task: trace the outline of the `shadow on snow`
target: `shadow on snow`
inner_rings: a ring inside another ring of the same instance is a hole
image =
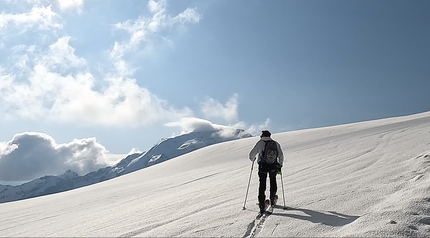
[[[299,211],[305,214],[299,214],[283,213],[275,212],[271,215],[290,217],[290,218],[299,219],[331,226],[341,226],[346,225],[355,221],[360,216],[352,216],[339,213],[332,211],[324,212],[320,212],[307,209],[299,208],[295,208],[287,207],[286,211]],[[275,206],[278,208],[283,208],[283,206]]]

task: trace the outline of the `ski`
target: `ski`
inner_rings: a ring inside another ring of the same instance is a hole
[[[274,207],[271,206],[266,210],[265,215],[266,213],[266,217],[272,214],[273,212]]]
[[[269,216],[267,215],[271,215],[273,213],[273,209],[277,206],[276,205],[278,199],[278,195],[275,195],[275,198],[273,203],[269,202],[271,201],[267,199],[265,201],[265,206],[264,213],[260,213],[260,211],[258,215],[257,214],[257,219],[259,219],[264,215]],[[257,204],[258,206],[258,203]]]
[[[275,197],[273,203],[271,203],[271,206],[266,210],[266,214],[269,215],[271,215],[273,213],[273,209],[275,208],[278,198],[278,195],[275,195]]]
[[[264,211],[262,214],[260,211],[256,218],[259,219],[265,214],[266,214],[268,208],[270,208],[270,200],[266,199],[265,202],[265,206]]]

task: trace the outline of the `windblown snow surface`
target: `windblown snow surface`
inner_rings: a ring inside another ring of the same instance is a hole
[[[255,137],[215,144],[165,162],[104,182],[61,193],[19,201],[0,204],[0,236],[38,237],[47,236],[63,237],[67,236],[82,237],[106,236],[111,237],[154,236],[170,237],[174,236],[247,237],[288,237],[391,236],[415,236],[430,237],[430,112],[415,115],[321,128],[273,134],[273,138],[279,141],[284,151],[285,159],[282,178],[284,191],[278,175],[278,205],[272,215],[256,221],[258,181],[257,169],[248,158],[248,153],[259,138]],[[249,193],[245,205],[245,197],[251,172]],[[284,202],[288,208],[283,210]]]

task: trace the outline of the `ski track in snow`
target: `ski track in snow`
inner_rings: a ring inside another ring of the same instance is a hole
[[[273,212],[273,209],[271,209],[272,211],[271,211],[272,213],[268,214],[267,212],[262,216],[258,219],[256,218],[249,224],[246,232],[243,238],[251,238],[256,237],[263,228],[265,221],[268,218]]]

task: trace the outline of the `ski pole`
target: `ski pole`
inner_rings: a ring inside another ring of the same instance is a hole
[[[244,210],[246,209],[245,205],[246,205],[247,198],[250,184],[252,172],[253,171],[254,161],[253,162],[251,168],[251,170],[248,183],[246,194],[244,203],[243,210]]]
[[[281,179],[281,181],[283,196],[284,206],[284,210],[286,210],[285,196],[283,182],[283,180],[282,171],[280,175]]]

